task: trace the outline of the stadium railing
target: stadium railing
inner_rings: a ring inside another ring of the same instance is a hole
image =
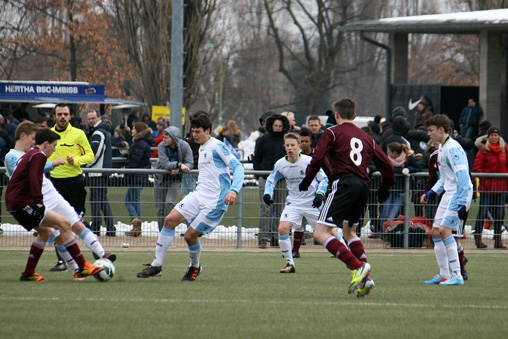
[[[99,170],[82,169],[86,173],[103,173],[108,175],[107,187],[109,202],[113,213],[116,236],[107,236],[105,227],[100,228],[100,238],[105,247],[153,248],[159,233],[154,195],[154,174],[167,174],[167,171],[153,169],[149,170],[115,168]],[[399,214],[407,216],[393,232],[383,232],[379,209],[380,205],[377,201],[376,194],[379,177],[378,173],[374,173],[371,183],[371,193],[362,223],[363,227],[358,232],[366,248],[373,249],[390,247],[411,248],[415,246],[419,248],[432,248],[429,235],[416,232],[411,221],[416,216],[427,216],[431,223],[436,207],[436,200],[423,207],[419,202],[419,198],[423,192],[425,182],[428,176],[425,171],[404,177],[405,189],[397,191],[393,190],[390,192],[403,196],[404,203]],[[236,203],[229,207],[221,223],[214,232],[203,236],[201,240],[203,247],[246,248],[256,248],[259,222],[260,198],[257,177],[261,175],[267,176],[270,171],[256,171],[246,169],[243,189],[239,192]],[[26,247],[32,242],[32,235],[20,226],[5,209],[5,189],[7,182],[4,168],[0,168],[0,187],[2,191],[1,199],[0,228],[4,231],[0,236],[0,247]],[[125,236],[125,232],[131,230],[131,221],[124,203],[126,191],[129,186],[125,175],[130,173],[147,174],[149,179],[146,185],[142,186],[141,198],[142,216],[142,235],[138,237]],[[465,248],[475,248],[473,236],[478,212],[480,198],[472,202],[465,230],[465,237],[463,244]],[[272,215],[269,219],[271,236],[277,239],[278,217],[275,211],[282,210],[283,204],[272,207]],[[186,246],[183,236],[187,227],[184,223],[177,227],[175,240],[172,245],[177,248]],[[494,228],[483,229],[483,241],[493,248]],[[508,174],[495,174],[473,173],[474,178],[493,178],[508,179]],[[307,224],[305,247],[320,247],[312,240],[312,228]],[[90,222],[92,218],[89,200],[91,188],[87,179],[88,191],[85,220]],[[499,231],[505,244],[508,236],[504,225]],[[478,220],[478,224],[488,226],[494,223],[488,218],[484,220]],[[179,192],[175,204],[183,198]],[[197,174],[198,170],[193,170],[190,174]],[[385,202],[384,207],[389,207]]]

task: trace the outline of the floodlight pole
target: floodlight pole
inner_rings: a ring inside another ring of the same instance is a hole
[[[170,98],[170,125],[178,128],[182,131],[183,87],[183,60],[184,50],[183,46],[184,30],[184,7],[183,0],[172,0],[172,17],[171,50],[171,65]]]
[[[386,64],[385,87],[385,118],[388,119],[391,113],[391,101],[390,103],[391,95],[391,51],[389,47],[370,38],[364,35],[363,31],[360,31],[360,38],[365,41],[375,45],[381,48],[386,50]]]

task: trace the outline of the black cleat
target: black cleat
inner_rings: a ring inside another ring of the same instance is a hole
[[[159,277],[162,275],[162,270],[160,266],[157,266],[147,265],[147,267],[136,275],[139,278],[146,278],[154,276]]]
[[[187,271],[185,275],[183,276],[182,281],[192,281],[196,280],[197,276],[198,276],[202,269],[202,268],[200,265],[199,268],[198,268],[191,266],[190,266]]]

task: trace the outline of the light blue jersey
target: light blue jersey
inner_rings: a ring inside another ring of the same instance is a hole
[[[224,143],[212,137],[208,142],[200,146],[199,151],[199,164],[198,168],[199,172],[197,186],[196,190],[200,199],[205,199],[209,201],[214,201],[218,210],[227,210],[227,206],[224,201],[226,195],[230,192],[238,193],[242,187],[244,179],[244,170],[241,164],[229,150]],[[231,183],[230,168],[233,172],[233,180]]]
[[[453,195],[451,209],[460,205],[465,206],[470,199],[469,196],[472,195],[473,186],[470,178],[467,157],[463,149],[457,141],[449,137],[445,143],[439,146],[438,153],[438,157],[439,179],[431,189],[439,195],[444,191]]]
[[[276,162],[272,171],[266,182],[264,194],[269,194],[272,198],[277,181],[282,179],[286,179],[286,184],[289,192],[285,204],[304,208],[308,208],[311,206],[316,194],[320,194],[325,195],[328,185],[328,179],[322,168],[316,175],[311,185],[307,191],[299,191],[299,185],[304,178],[307,166],[311,162],[312,157],[301,154],[299,158],[295,163],[290,163],[287,159],[287,155]]]

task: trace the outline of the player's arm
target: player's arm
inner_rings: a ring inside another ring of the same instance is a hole
[[[46,156],[42,153],[36,153],[30,161],[29,167],[28,176],[30,191],[31,196],[34,197],[40,195],[42,189],[43,175],[43,171],[45,164],[47,160]]]
[[[467,160],[463,151],[455,148],[451,148],[450,151],[450,156],[452,160],[452,166],[456,177],[457,183],[457,204],[460,206],[464,206],[466,205],[470,187],[471,187],[470,175],[467,166]]]
[[[74,165],[78,166],[79,167],[90,163],[94,161],[95,157],[94,153],[88,141],[84,132],[79,134],[78,145],[79,148],[80,146],[80,151],[81,155],[77,157],[74,157]]]
[[[320,169],[316,175],[315,178],[316,183],[317,181],[316,190],[316,194],[321,194],[319,195],[325,196],[328,186],[329,181],[328,178],[323,169]]]
[[[266,181],[264,193],[263,197],[263,201],[268,205],[271,205],[273,202],[272,196],[273,197],[276,184],[279,180],[283,179],[284,177],[280,171],[279,170],[279,162],[278,160],[274,166],[274,168],[268,177]]]

